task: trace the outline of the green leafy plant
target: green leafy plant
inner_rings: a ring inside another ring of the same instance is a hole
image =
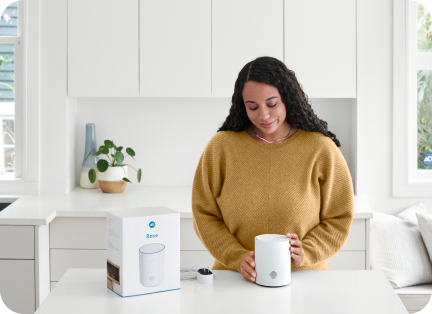
[[[0,68],[4,68],[2,67],[9,65],[13,65],[11,64],[13,60],[10,57],[9,59],[9,55],[6,54],[3,58],[3,56],[0,56]],[[6,86],[14,92],[14,87],[9,84],[2,82],[0,82],[0,85],[4,85]],[[0,72],[3,76],[7,77],[7,75],[2,72]],[[12,76],[11,77],[14,81],[14,77]]]
[[[126,148],[126,155],[122,152],[123,148],[122,146],[117,146],[110,140],[105,140],[104,145],[100,146],[98,151],[94,154],[91,152],[88,154],[85,160],[91,155],[94,155],[98,160],[97,164],[97,168],[99,172],[104,172],[110,167],[122,167],[129,166],[137,172],[137,179],[139,183],[141,180],[142,173],[141,168],[137,170],[130,165],[123,163],[125,157],[129,156],[133,158],[135,154],[134,150],[130,148]],[[91,183],[94,183],[96,179],[96,171],[93,169],[89,169],[88,176]],[[103,154],[106,155],[107,159],[101,159],[97,157]],[[122,180],[127,182],[132,183],[128,178],[124,177],[123,176]]]
[[[423,163],[423,156],[427,153],[432,153],[432,70],[419,70],[417,73],[417,150],[418,148],[417,165],[417,169],[432,169],[432,166],[428,166]],[[417,48],[418,52],[432,52],[432,25],[431,16],[424,6],[418,3],[417,10]]]

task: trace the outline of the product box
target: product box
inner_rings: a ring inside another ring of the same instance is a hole
[[[107,211],[107,237],[108,241],[107,252],[107,287],[120,296],[127,297],[180,289],[180,213],[165,207],[146,207]]]

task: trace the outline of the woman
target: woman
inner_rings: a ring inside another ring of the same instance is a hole
[[[212,269],[221,270],[237,270],[247,279],[254,282],[256,277],[254,255],[254,238],[261,234],[284,234],[290,238],[292,270],[327,270],[327,260],[341,249],[349,236],[354,212],[354,198],[351,176],[345,160],[339,149],[340,143],[334,134],[327,129],[327,123],[316,116],[293,71],[289,70],[283,62],[271,57],[260,57],[245,65],[238,75],[228,117],[207,145],[199,161],[193,183],[192,200],[193,222],[195,231],[202,242],[215,259]]]

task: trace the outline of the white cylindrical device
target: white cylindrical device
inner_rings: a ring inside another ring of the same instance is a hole
[[[290,243],[290,239],[286,235],[272,234],[264,234],[255,237],[255,270],[257,274],[256,283],[263,286],[274,287],[284,286],[291,283],[291,264]]]
[[[142,246],[139,250],[139,259],[140,277],[140,281],[143,286],[150,287],[156,286],[163,282],[164,278],[165,268],[165,245],[158,243],[153,243]]]

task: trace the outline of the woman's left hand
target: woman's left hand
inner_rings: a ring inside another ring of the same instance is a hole
[[[290,242],[291,259],[291,263],[296,266],[298,266],[302,263],[303,259],[303,254],[302,243],[299,239],[297,234],[293,233],[289,233],[288,232],[287,237],[291,239]]]

